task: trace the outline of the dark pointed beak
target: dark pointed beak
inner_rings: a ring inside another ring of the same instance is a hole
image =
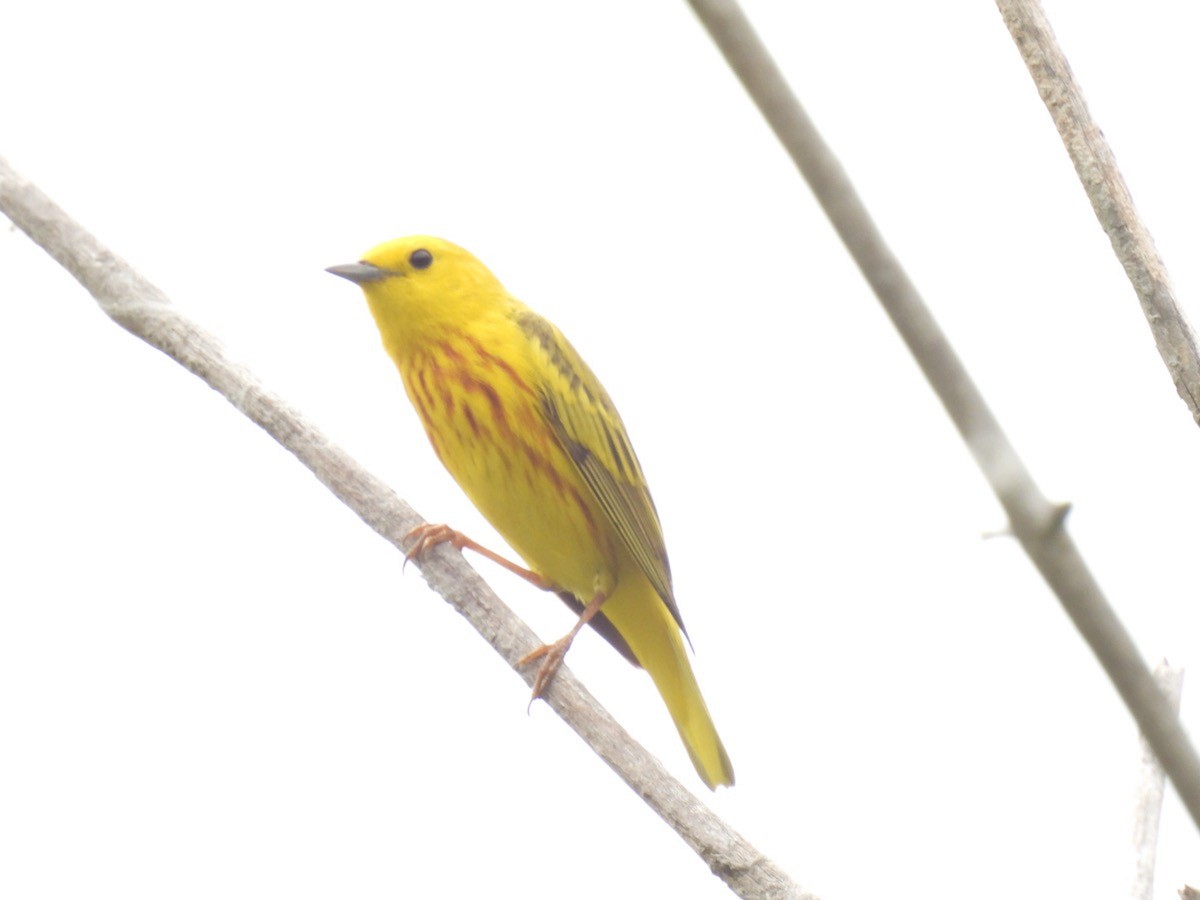
[[[365,262],[346,264],[329,267],[325,271],[360,285],[375,282],[394,274],[390,271]]]

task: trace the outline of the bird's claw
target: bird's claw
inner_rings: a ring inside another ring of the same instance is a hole
[[[543,660],[536,673],[529,703],[530,709],[533,702],[541,697],[549,686],[561,666],[567,651],[571,644],[571,636],[549,644],[545,644],[522,657],[517,663],[517,667],[521,668],[539,659]]]
[[[402,543],[406,544],[412,541],[413,545],[405,554],[402,571],[411,560],[419,560],[428,552],[440,544],[449,543],[461,552],[466,543],[465,536],[444,524],[435,524],[425,523],[415,527],[405,534]]]

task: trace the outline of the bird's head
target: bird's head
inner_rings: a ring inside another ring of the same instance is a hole
[[[388,349],[393,355],[463,328],[480,317],[500,311],[511,298],[491,272],[469,252],[448,241],[435,237],[421,235],[395,239],[379,245],[367,252],[359,262],[330,267],[326,271],[358,284],[362,289]]]

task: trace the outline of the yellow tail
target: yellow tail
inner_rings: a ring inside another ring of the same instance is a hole
[[[622,585],[604,605],[603,610],[624,638],[643,667],[647,670],[664,701],[698,773],[709,788],[734,785],[734,772],[696,681],[680,629],[649,583],[643,580],[639,585]]]

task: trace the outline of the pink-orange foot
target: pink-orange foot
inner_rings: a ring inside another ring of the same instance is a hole
[[[452,529],[447,524],[435,524],[425,523],[412,529],[404,536],[403,543],[413,542],[412,547],[405,553],[405,564],[412,560],[418,560],[435,547],[443,543],[449,543],[460,551],[471,542],[462,534]]]
[[[442,543],[449,543],[458,550],[470,549],[544,590],[558,590],[556,585],[534,572],[516,564],[481,545],[445,524],[435,524],[425,523],[414,528],[405,535],[403,543],[414,542],[412,548],[408,550],[405,556],[405,565],[412,560],[419,560],[430,550]]]
[[[544,659],[535,676],[530,703],[542,696],[561,666],[567,652],[579,631],[596,615],[606,598],[604,592],[598,592],[584,608],[578,620],[568,634],[551,644],[545,644],[525,655],[517,662],[518,669],[538,659]]]
[[[539,659],[543,660],[535,676],[530,703],[542,696],[561,666],[567,651],[570,647],[576,633],[572,632],[552,644],[546,644],[525,655],[518,661],[517,666],[521,668]]]

